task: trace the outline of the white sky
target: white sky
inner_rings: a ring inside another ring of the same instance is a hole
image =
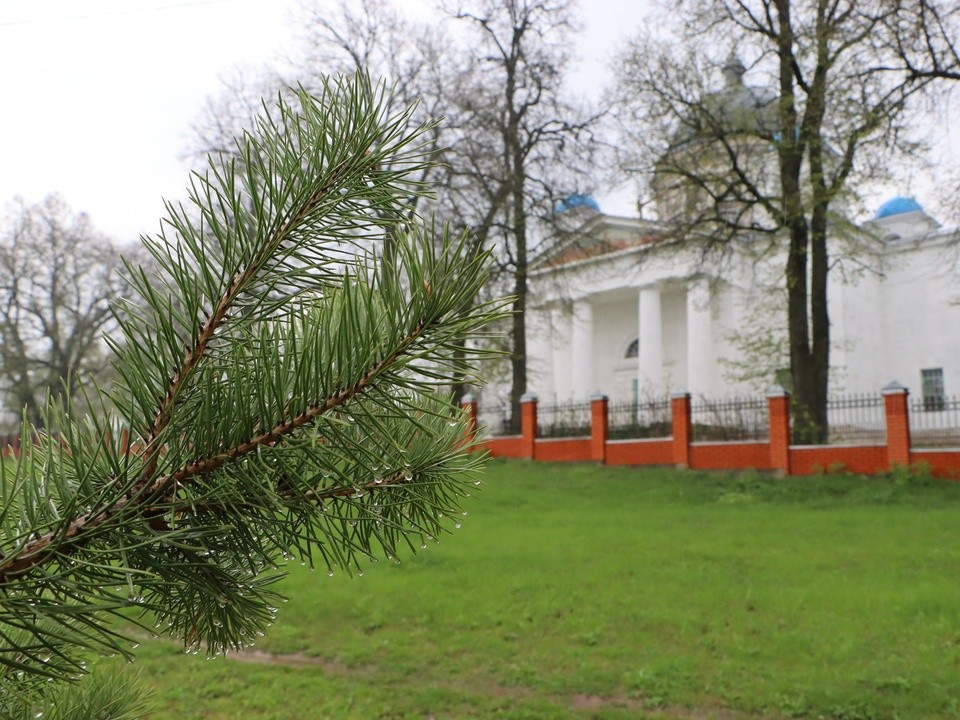
[[[180,199],[188,178],[188,165],[179,158],[190,143],[190,123],[195,119],[206,96],[218,92],[220,76],[236,64],[259,64],[281,56],[295,34],[288,17],[297,0],[0,0],[0,75],[3,106],[0,115],[0,207],[19,195],[34,203],[50,192],[60,192],[74,210],[88,212],[96,226],[122,243],[133,241],[140,233],[154,233],[163,210],[161,198]],[[608,58],[622,36],[640,24],[647,3],[627,0],[592,0],[580,54],[583,58],[575,80],[587,93],[600,88]],[[401,0],[401,5],[422,12],[427,0]],[[629,212],[629,201],[619,198],[619,208],[604,204],[606,210]]]

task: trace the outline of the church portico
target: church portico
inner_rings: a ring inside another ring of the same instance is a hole
[[[553,304],[537,311],[545,320],[529,343],[533,357],[544,357],[548,362],[531,364],[528,384],[545,401],[585,400],[598,390],[622,398],[650,398],[666,396],[671,388],[693,384],[695,392],[708,392],[716,374],[713,354],[715,322],[712,314],[709,282],[703,279],[685,280],[672,279],[663,283],[596,293]],[[688,383],[688,379],[697,377],[703,380]]]
[[[595,389],[594,366],[594,351],[593,304],[588,297],[573,301],[571,319],[572,382],[573,396],[578,399],[590,396]]]
[[[695,396],[709,394],[713,388],[715,380],[716,361],[713,337],[713,324],[710,289],[708,281],[702,278],[693,280],[687,285],[685,297],[686,325],[686,378],[682,385]]]
[[[638,337],[639,341],[638,354],[638,387],[641,395],[652,395],[659,392],[664,383],[663,350],[663,334],[661,292],[659,286],[651,286],[640,289],[638,297]]]

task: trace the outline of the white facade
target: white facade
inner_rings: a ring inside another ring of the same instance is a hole
[[[580,225],[543,254],[530,275],[528,388],[544,402],[583,400],[598,391],[618,400],[663,396],[679,388],[710,398],[757,393],[776,382],[776,370],[787,366],[784,343],[786,319],[776,288],[783,286],[783,256],[776,253],[759,253],[746,244],[718,262],[706,262],[694,250],[674,247],[662,239],[655,223],[578,210]],[[928,385],[939,374],[945,394],[960,394],[960,284],[955,253],[959,256],[956,231],[944,231],[919,209],[867,222],[850,259],[835,251],[828,294],[831,325],[831,392],[876,392],[894,378],[918,396],[923,392],[921,374],[926,369]],[[491,387],[484,396],[499,394]]]

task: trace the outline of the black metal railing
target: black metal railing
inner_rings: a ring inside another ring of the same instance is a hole
[[[552,404],[539,404],[537,410],[537,437],[552,438],[591,436],[591,402],[586,402],[571,402]]]
[[[642,401],[608,402],[608,438],[613,439],[634,439],[667,438],[672,436],[672,417],[671,402],[669,398]]]
[[[520,433],[519,417],[514,424],[512,417],[510,406],[506,404],[500,404],[489,407],[479,402],[477,412],[478,416],[477,421],[479,426],[485,429],[486,433],[493,437],[516,435]]]
[[[854,395],[839,395],[828,398],[827,405],[828,430],[825,440],[825,444],[881,445],[886,443],[886,422],[883,396],[878,394],[858,394]],[[824,439],[818,429],[814,427],[808,416],[801,407],[794,406],[791,411],[791,424],[792,440],[794,444],[824,444]]]
[[[691,408],[692,440],[695,442],[767,440],[769,436],[769,425],[768,404],[765,398],[731,398],[717,401],[701,398],[692,401]]]
[[[697,442],[763,441],[769,438],[768,401],[764,398],[737,398],[718,400],[699,398],[691,402],[692,441]],[[877,394],[833,396],[827,402],[828,429],[825,444],[881,445],[886,443],[886,421],[883,395]],[[612,440],[666,438],[672,437],[672,411],[670,398],[640,401],[608,401],[608,438]],[[911,445],[918,448],[960,447],[960,397],[938,399],[938,403],[931,403],[929,398],[916,398],[909,402]],[[544,438],[585,437],[591,435],[591,402],[583,401],[539,405],[537,435]],[[492,437],[520,434],[519,418],[512,418],[509,404],[500,404],[492,407],[480,403],[478,421]],[[824,438],[812,425],[801,408],[791,408],[791,443],[796,444],[824,444]],[[6,442],[16,441],[12,435]]]
[[[930,397],[913,399],[909,405],[909,418],[911,433],[911,446],[921,448],[960,447],[960,398],[956,397],[949,398],[945,397],[936,398],[937,402],[931,402]]]

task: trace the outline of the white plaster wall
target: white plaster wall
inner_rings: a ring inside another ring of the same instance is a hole
[[[551,377],[555,380],[552,388],[537,388],[538,396],[548,402],[562,402],[572,398],[572,348],[571,344],[572,324],[572,313],[568,303],[562,303],[551,307],[551,339],[550,344],[552,367]]]
[[[527,351],[528,355],[527,370],[527,387],[540,396],[545,393],[551,392],[554,385],[554,373],[552,343],[552,321],[550,309],[539,307],[527,311]]]
[[[594,310],[594,368],[597,387],[592,390],[600,390],[613,399],[626,400],[633,398],[633,382],[637,377],[637,357],[626,359],[624,355],[630,342],[637,338],[638,318],[638,305],[637,296],[627,299],[596,304]]]
[[[960,281],[948,259],[952,249],[947,243],[927,240],[916,243],[892,245],[886,256],[887,274],[884,283],[883,324],[886,338],[885,349],[877,364],[885,371],[885,382],[893,378],[909,388],[913,396],[919,396],[921,391],[921,368],[943,368],[946,395],[960,395],[960,302]]]
[[[669,287],[661,290],[664,378],[665,386],[660,394],[665,394],[687,386],[686,292],[684,287]]]
[[[829,311],[831,320],[831,393],[875,393],[892,379],[887,340],[888,329],[884,316],[888,299],[885,294],[884,262],[879,258],[873,262],[871,271],[842,273],[835,269],[832,273],[828,290]]]

